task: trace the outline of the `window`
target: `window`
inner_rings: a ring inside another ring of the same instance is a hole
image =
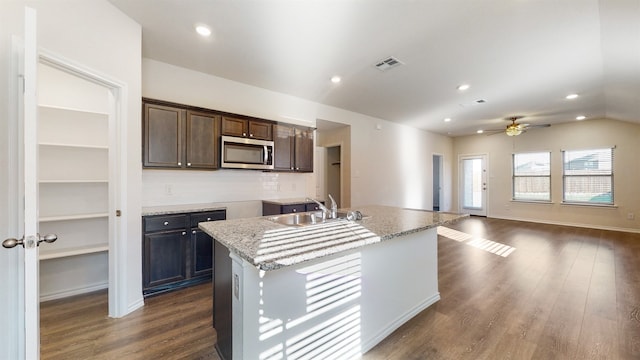
[[[580,203],[603,204],[613,205],[613,148],[567,151],[563,151],[564,174],[563,175],[563,202]]]
[[[535,153],[527,153],[513,154],[513,200],[538,201],[551,201],[550,186],[550,152],[537,152]]]

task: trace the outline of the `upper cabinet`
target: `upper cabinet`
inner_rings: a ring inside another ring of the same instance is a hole
[[[284,124],[277,124],[274,131],[275,135],[274,142],[274,170],[286,171],[309,172],[313,172],[314,138],[313,129]]]
[[[151,101],[143,101],[143,167],[148,168],[169,168],[202,169],[218,169],[218,147],[220,115],[210,112],[189,110],[185,108],[156,103]]]
[[[246,119],[223,116],[222,118],[221,133],[223,135],[258,139],[265,140],[273,140],[272,123],[265,121],[254,119]]]
[[[273,155],[274,159],[274,171],[301,172],[313,172],[314,144],[314,129],[310,128],[254,118],[157,100],[143,98],[143,168],[180,169],[218,169],[220,165],[220,135],[274,141]]]

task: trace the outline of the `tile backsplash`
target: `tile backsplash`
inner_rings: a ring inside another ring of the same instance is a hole
[[[225,170],[212,171],[164,170],[143,170],[142,181],[142,206],[149,206],[210,203],[248,202],[247,201],[304,197],[315,194],[315,186],[314,173],[290,173],[266,172],[251,170]]]

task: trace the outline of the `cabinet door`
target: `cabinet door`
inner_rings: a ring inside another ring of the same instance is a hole
[[[313,130],[309,129],[295,129],[295,170],[302,172],[313,172],[314,141]]]
[[[249,128],[249,137],[252,138],[266,140],[273,140],[272,128],[272,124],[267,122],[250,120],[248,124]]]
[[[219,117],[212,114],[188,111],[186,117],[186,167],[194,169],[214,169],[218,167],[217,155],[218,149],[218,139]]]
[[[185,230],[148,234],[144,236],[143,288],[147,288],[179,281],[187,279],[185,260],[186,248],[189,237]]]
[[[184,110],[177,108],[170,107],[152,104],[144,104],[144,125],[143,167],[181,168],[183,155],[182,150],[183,126]]]
[[[293,156],[294,152],[294,137],[295,135],[293,127],[280,124],[274,125],[275,130],[274,145],[274,170],[294,170]]]
[[[192,229],[192,248],[191,275],[192,277],[203,276],[207,276],[212,273],[213,247],[213,239],[209,235],[198,229]]]
[[[282,205],[281,214],[305,212],[306,210],[306,204],[303,203],[301,204]]]
[[[314,203],[306,203],[306,211],[308,212],[312,211],[316,211],[320,210],[320,208],[318,204]],[[324,204],[324,200],[322,203]]]
[[[248,121],[244,119],[240,119],[228,117],[222,117],[221,131],[222,135],[234,136],[241,137],[246,137],[248,130]]]

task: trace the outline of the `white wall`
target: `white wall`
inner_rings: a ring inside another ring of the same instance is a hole
[[[141,132],[141,27],[105,0],[68,0],[63,2],[42,0],[28,3],[38,10],[39,41],[40,46],[52,52],[127,85],[127,92],[124,96],[123,105],[126,109],[126,118],[122,119],[123,133],[121,149],[125,157],[122,165],[123,191],[120,204],[123,215],[120,221],[121,237],[125,237],[127,248],[120,253],[122,267],[126,268],[126,303],[129,311],[141,304],[142,295],[141,286],[141,202],[140,198],[141,170],[140,162]]]
[[[315,126],[316,118],[351,125],[351,207],[369,204],[379,204],[428,209],[432,207],[431,155],[434,151],[445,155],[445,200],[444,210],[451,204],[450,160],[452,153],[452,139],[434,134],[363,115],[197,72],[149,59],[143,59],[143,96],[151,98],[308,126]],[[233,199],[287,198],[293,196],[313,196],[315,192],[315,180],[312,174],[281,174],[276,176],[258,172],[244,171],[239,175],[225,170],[206,172],[144,170],[143,179],[143,205],[150,206],[169,204],[218,202]],[[164,190],[168,179],[175,185],[172,196],[164,196]],[[381,130],[376,130],[376,124],[381,124]]]
[[[488,155],[488,193],[487,214],[491,217],[611,229],[624,229],[634,231],[640,230],[640,186],[640,163],[637,158],[640,153],[640,125],[607,119],[601,119],[555,125],[548,128],[534,129],[516,137],[499,134],[489,136],[477,135],[454,138],[454,149],[456,158],[461,155],[483,153]],[[614,155],[614,200],[616,207],[602,207],[562,205],[562,165],[561,150],[584,149],[604,147],[615,146]],[[551,186],[552,204],[540,204],[511,201],[512,184],[511,155],[518,152],[531,152],[534,151],[551,151]],[[629,212],[635,213],[635,220],[626,220]],[[454,179],[458,178],[458,167],[454,166]],[[457,191],[453,191],[456,195],[454,208],[458,208]]]
[[[141,172],[140,167],[141,129],[141,94],[140,90],[141,68],[141,27],[104,0],[29,1],[0,1],[1,51],[0,71],[3,79],[0,92],[0,107],[3,119],[9,119],[10,99],[7,78],[9,71],[9,58],[11,51],[10,34],[23,35],[24,6],[28,5],[38,11],[38,41],[41,48],[112,79],[127,85],[127,92],[124,96],[125,115],[123,133],[124,171],[122,175],[125,180],[127,192],[122,194],[121,209],[124,215],[121,219],[121,231],[129,247],[122,249],[122,267],[127,274],[122,302],[125,308],[139,306],[142,300],[141,277],[141,257],[140,194]],[[0,269],[3,275],[0,285],[0,296],[8,295],[12,298],[16,295],[17,281],[16,265],[17,251],[11,252],[3,250],[0,255]],[[5,224],[8,213],[16,211],[7,207],[6,199],[9,181],[15,173],[3,171],[0,177],[0,235],[21,236],[7,233],[12,224]],[[18,334],[22,332],[17,323],[17,311],[12,316],[0,311],[0,326],[3,334]],[[15,358],[16,346],[0,346],[0,358]],[[8,121],[2,120],[0,127],[0,138],[4,150],[10,135],[4,130]],[[0,164],[5,170],[9,152],[2,150],[0,154]],[[1,299],[2,304],[11,304],[10,300]],[[13,345],[19,342],[10,341]]]

